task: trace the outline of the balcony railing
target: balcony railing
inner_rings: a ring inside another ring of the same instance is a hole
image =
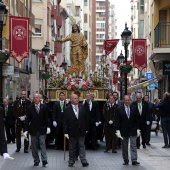
[[[98,6],[97,5],[96,10],[105,10],[105,6]]]
[[[163,23],[158,23],[154,30],[155,42],[154,46],[157,47],[166,48],[170,47],[170,22],[165,22]]]

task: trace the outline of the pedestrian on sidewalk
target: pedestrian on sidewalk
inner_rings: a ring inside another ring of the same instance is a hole
[[[159,108],[161,123],[162,128],[163,132],[164,142],[164,146],[161,148],[169,148],[170,146],[170,94],[167,92],[165,92],[164,97],[163,101],[162,99],[157,105],[156,103],[156,108]]]
[[[123,165],[127,165],[129,164],[128,151],[128,144],[130,139],[130,145],[131,157],[132,165],[138,165],[141,163],[137,162],[137,149],[136,142],[137,136],[140,136],[139,123],[139,115],[137,107],[133,105],[130,105],[130,96],[126,95],[125,94],[123,101],[124,99],[124,105],[121,106],[116,109],[116,133],[117,137],[122,139],[122,153],[124,161]]]
[[[46,144],[45,142],[47,134],[51,133],[50,132],[50,121],[48,115],[48,109],[46,105],[41,103],[40,102],[40,96],[39,94],[35,94],[34,97],[34,104],[33,104],[28,107],[28,111],[27,115],[26,122],[24,129],[24,135],[25,137],[28,133],[28,130],[31,136],[32,155],[34,160],[34,166],[38,166],[40,162],[38,151],[39,146],[40,146],[41,154],[42,165],[45,166],[47,163],[48,165],[47,159],[46,148]]]
[[[68,138],[69,140],[69,167],[73,167],[74,164],[76,160],[76,156],[77,148],[78,146],[79,152],[79,156],[83,167],[85,167],[89,165],[86,158],[85,147],[84,143],[85,139],[85,136],[89,128],[89,122],[88,115],[85,111],[84,106],[81,104],[79,104],[79,99],[77,95],[76,94],[72,94],[70,100],[71,98],[71,105],[65,108],[63,115],[63,126],[64,136]]]

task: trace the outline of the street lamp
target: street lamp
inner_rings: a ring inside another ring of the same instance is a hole
[[[122,78],[122,73],[120,69],[120,100],[124,99],[123,98],[123,91],[122,87],[123,83]],[[117,60],[120,66],[121,65],[124,63],[125,58],[122,53],[122,50],[120,54],[117,58]]]
[[[8,11],[6,8],[6,6],[2,3],[4,2],[0,1],[0,50],[2,50],[2,33],[3,29],[4,21],[6,22],[6,15]],[[2,87],[2,69],[3,63],[0,58],[0,106],[2,106],[3,101],[3,97],[2,90],[3,92]]]
[[[121,35],[122,43],[123,47],[124,45],[125,53],[125,64],[127,64],[127,60],[128,48],[129,43],[130,44],[132,32],[129,30],[128,31],[127,23],[125,23],[125,28]],[[127,95],[127,73],[124,73],[125,77],[125,95]]]
[[[62,65],[62,66],[65,72],[67,69],[67,62],[65,60],[65,56],[64,59],[61,65]]]
[[[45,67],[45,74],[47,74],[47,65],[49,65],[50,49],[48,45],[48,42],[46,42],[46,43],[42,49],[42,52],[45,59],[46,64]],[[45,78],[45,95],[47,95],[47,88],[46,90],[47,86],[47,81]]]

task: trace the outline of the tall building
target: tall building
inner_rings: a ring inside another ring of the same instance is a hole
[[[108,35],[109,27],[109,0],[96,0],[96,64],[99,64],[101,56],[103,53],[103,43],[105,39],[109,39],[109,33]]]
[[[147,18],[148,16],[149,29],[147,29],[146,36],[147,36],[149,41],[150,41],[150,50],[149,55],[150,53],[150,60],[151,60],[153,64],[151,64],[152,72],[154,72],[156,77],[158,80],[158,98],[163,98],[163,96],[164,92],[168,91],[169,93],[170,89],[170,76],[168,73],[164,73],[168,70],[166,67],[170,62],[170,57],[169,59],[170,54],[170,50],[169,46],[170,42],[170,14],[170,1],[164,0],[153,0],[152,3],[149,0],[145,0],[145,4],[149,10],[148,9],[148,13]]]

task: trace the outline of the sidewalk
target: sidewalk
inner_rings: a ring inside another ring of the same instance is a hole
[[[101,145],[100,150],[96,151],[87,150],[87,159],[89,163],[89,167],[82,167],[80,160],[76,161],[74,167],[68,167],[68,151],[66,154],[66,159],[64,162],[63,155],[63,151],[59,151],[51,149],[50,147],[47,151],[48,157],[48,161],[49,163],[46,169],[51,170],[76,170],[80,169],[95,170],[104,170],[102,169],[110,170],[114,170],[112,169],[119,170],[137,170],[169,170],[170,168],[170,149],[162,149],[163,143],[162,133],[159,133],[157,137],[153,132],[152,135],[151,142],[151,146],[144,149],[142,148],[138,150],[138,160],[141,164],[138,166],[132,166],[131,163],[127,166],[122,165],[123,162],[121,150],[120,151],[119,149],[117,154],[109,153],[104,153],[104,143],[100,143]],[[13,153],[12,156],[16,159],[12,160],[3,160],[3,158],[1,158],[0,165],[0,170],[27,170],[38,169],[42,168],[42,164],[37,167],[33,167],[33,161],[31,153],[31,149],[28,154],[24,153],[22,148],[19,153],[14,152],[16,148],[15,144],[8,144],[8,149],[10,154]]]

